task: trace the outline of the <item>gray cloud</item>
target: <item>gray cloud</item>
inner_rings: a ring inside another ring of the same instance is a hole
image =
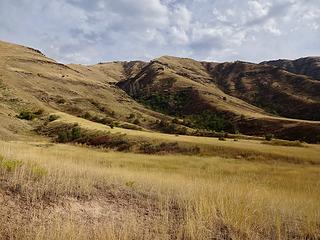
[[[163,55],[173,55],[204,60],[227,61],[239,60],[258,61],[275,58],[296,58],[302,56],[320,54],[320,2],[316,0],[200,0],[56,0],[49,1],[35,0],[1,0],[0,5],[0,39],[30,46],[42,50],[45,54],[62,62],[91,63],[113,60],[125,60],[138,59],[147,60]]]

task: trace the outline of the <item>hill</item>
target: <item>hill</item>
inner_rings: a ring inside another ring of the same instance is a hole
[[[315,129],[314,133],[319,134],[319,122],[295,120],[300,119],[319,120],[320,105],[319,100],[319,82],[304,76],[299,76],[277,69],[273,67],[241,62],[229,63],[216,63],[198,62],[194,60],[171,57],[162,57],[151,62],[142,69],[139,74],[116,84],[139,102],[156,110],[173,116],[182,117],[200,115],[205,122],[209,118],[208,114],[213,113],[219,117],[230,121],[232,126],[222,130],[231,132],[236,129],[245,134],[262,135],[268,132],[274,132],[277,136],[292,139],[306,139],[310,137],[304,137],[304,131],[310,132],[310,128]]]
[[[310,77],[317,80],[320,80],[320,57],[304,57],[306,58],[301,58],[294,60],[281,59],[277,60],[267,61],[262,62],[261,64],[265,64],[275,66],[285,70],[292,73],[309,76]]]
[[[48,58],[37,50],[0,41],[0,239],[122,239],[190,239],[320,239],[320,162],[319,157],[320,145],[294,141],[271,139],[270,133],[285,139],[297,139],[312,142],[319,142],[319,121],[288,118],[282,116],[295,114],[306,119],[317,116],[317,81],[305,75],[297,75],[273,66],[240,62],[228,63],[201,62],[190,59],[165,56],[149,62],[134,61],[102,63],[90,66],[73,64],[65,65]],[[309,104],[315,109],[307,111]],[[249,136],[240,133],[245,133],[259,136]]]
[[[198,131],[223,131],[233,133],[240,132],[244,134],[263,136],[268,133],[274,133],[276,137],[292,140],[297,139],[316,143],[320,138],[320,122],[311,120],[319,120],[320,106],[319,98],[320,82],[305,75],[297,75],[268,65],[239,62],[225,63],[201,62],[190,59],[165,56],[148,62],[135,61],[102,63],[90,66],[71,64],[67,65],[59,63],[45,56],[37,50],[0,41],[0,100],[1,134],[4,139],[14,138],[29,132],[38,123],[19,120],[16,116],[23,112],[36,112],[40,110],[48,114],[54,112],[63,112],[97,122],[128,128],[188,134],[204,134]]]

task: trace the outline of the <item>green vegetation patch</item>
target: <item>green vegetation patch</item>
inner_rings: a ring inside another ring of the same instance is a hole
[[[218,132],[225,132],[234,133],[236,132],[236,128],[234,124],[229,120],[226,119],[222,116],[216,113],[214,113],[210,111],[206,111],[200,114],[187,116],[187,120],[186,122],[189,126],[194,128],[201,129]]]
[[[27,111],[23,111],[19,113],[20,114],[16,116],[20,119],[26,120],[30,120],[29,121],[34,119],[35,118],[35,114],[31,112]]]
[[[10,160],[6,159],[1,156],[0,157],[0,169],[7,171],[5,172],[10,172],[14,171],[14,170],[22,165],[22,162],[18,160]]]
[[[276,140],[263,141],[262,144],[266,144],[270,145],[279,146],[296,147],[305,147],[305,145],[299,141],[294,141],[280,140],[276,139]]]
[[[57,115],[51,114],[53,115],[49,115],[48,120],[50,122],[54,121],[60,118],[58,115]]]
[[[190,90],[188,89],[184,89],[186,90],[181,90],[177,92],[162,92],[154,93],[149,96],[139,96],[137,100],[144,105],[147,106],[156,111],[171,115],[177,115],[181,114],[182,111],[188,102],[190,98]]]
[[[192,154],[196,154],[200,153],[200,148],[196,146],[192,147],[182,147],[178,145],[179,144],[175,142],[173,143],[166,143],[164,142],[159,144],[145,143],[140,146],[140,152],[148,154],[162,154],[175,153]]]
[[[29,120],[30,121],[44,114],[44,110],[43,109],[39,109],[35,111],[32,111],[24,110],[19,113],[19,115],[17,115],[17,118],[25,120]]]
[[[80,127],[76,124],[71,127],[67,127],[66,129],[60,130],[58,133],[57,140],[60,144],[61,143],[71,142],[78,139],[82,137],[82,135]]]

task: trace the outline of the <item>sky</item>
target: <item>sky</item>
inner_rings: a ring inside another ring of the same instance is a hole
[[[165,55],[194,58],[198,60],[223,62],[239,60],[253,62],[283,58],[294,59],[306,56],[320,56],[320,0],[46,0],[0,0],[0,40],[26,45],[40,50],[49,57],[63,63],[72,63],[91,64],[102,62],[120,60],[150,60]]]

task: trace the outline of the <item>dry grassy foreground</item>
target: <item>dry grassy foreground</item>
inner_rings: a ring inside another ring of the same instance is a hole
[[[165,156],[142,155],[129,153],[107,152],[75,146],[43,143],[0,142],[0,239],[320,239],[320,166],[305,163],[293,164],[284,162],[274,163],[264,163],[228,158],[173,155]]]

